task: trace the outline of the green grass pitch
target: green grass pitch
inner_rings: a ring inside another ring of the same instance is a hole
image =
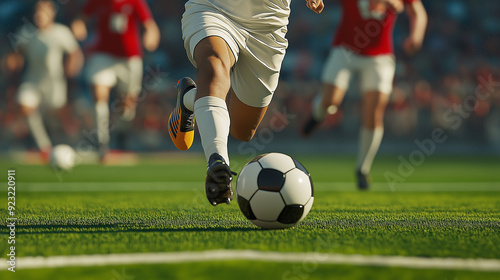
[[[466,258],[500,259],[500,184],[499,159],[494,157],[429,157],[401,182],[391,185],[386,184],[387,173],[398,174],[399,159],[389,156],[378,158],[372,171],[374,184],[372,191],[357,192],[354,185],[353,157],[296,157],[309,169],[315,184],[315,202],[307,218],[296,227],[284,230],[260,230],[245,219],[235,202],[230,205],[210,206],[204,195],[204,160],[197,156],[184,158],[166,155],[164,160],[143,160],[137,166],[110,166],[82,165],[58,178],[50,168],[43,166],[14,164],[4,160],[0,162],[1,171],[6,174],[9,168],[16,168],[16,214],[19,220],[16,232],[16,253],[18,257],[150,252],[200,251],[219,249],[253,250],[287,252],[316,252],[371,255]],[[0,271],[0,279],[213,279],[217,278],[266,279],[498,279],[500,273],[472,271],[316,264],[307,267],[302,264],[255,261],[219,261],[173,264],[129,265],[17,270],[15,274],[8,271]],[[4,222],[7,217],[6,186],[0,195],[1,202],[0,217]],[[1,258],[6,258],[7,246],[6,238],[1,238],[0,249]],[[237,157],[232,164],[241,168],[246,159]],[[1,236],[7,237],[7,229],[4,225],[0,230]],[[1,176],[5,187],[6,176]]]

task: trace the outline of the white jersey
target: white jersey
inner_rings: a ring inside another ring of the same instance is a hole
[[[231,19],[241,25],[253,29],[258,29],[262,27],[269,29],[269,26],[283,27],[287,25],[290,12],[290,4],[291,0],[191,0],[186,4],[193,3],[211,6],[222,12]]]
[[[66,53],[70,53],[78,48],[78,44],[68,27],[60,24],[54,23],[48,30],[38,30],[33,37],[22,42],[20,46],[24,51],[27,63],[27,69],[24,80],[37,83],[44,79],[64,79],[63,56]]]

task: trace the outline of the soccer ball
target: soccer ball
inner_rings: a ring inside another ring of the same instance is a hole
[[[52,149],[51,158],[51,164],[59,169],[67,171],[73,168],[75,164],[75,158],[76,154],[74,150],[68,145],[62,144],[58,145],[57,145]]]
[[[238,177],[236,190],[237,194],[237,201],[241,211],[252,223],[264,229],[279,229],[291,227],[303,220],[310,210],[314,201],[313,184],[309,173],[303,165],[291,157],[287,155],[279,153],[268,153],[256,157],[245,165]]]

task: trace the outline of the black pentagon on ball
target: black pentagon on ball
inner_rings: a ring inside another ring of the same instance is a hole
[[[283,186],[285,181],[285,174],[280,171],[273,169],[263,168],[259,173],[257,180],[257,185],[259,189],[268,191],[279,192]]]
[[[244,198],[240,196],[238,196],[238,204],[240,208],[240,209],[246,218],[250,220],[255,220],[256,218],[251,208],[249,201]]]
[[[282,211],[279,216],[277,220],[277,221],[282,223],[285,224],[293,224],[299,221],[299,220],[302,216],[304,212],[304,206],[302,205],[287,205]]]
[[[310,181],[311,187],[311,196],[314,197],[314,189],[312,179],[309,172],[307,170],[300,162],[293,158],[292,158],[295,164],[296,168],[302,171],[306,174],[308,175]]]
[[[310,174],[307,170],[300,162],[293,158],[292,158],[296,167],[297,168],[301,170],[308,175],[310,175]]]

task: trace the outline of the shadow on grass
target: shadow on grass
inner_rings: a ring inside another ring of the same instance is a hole
[[[351,227],[381,227],[385,228],[389,227],[414,228],[500,228],[500,221],[482,221],[460,220],[416,220],[398,220],[394,221],[382,220],[323,220],[320,221],[316,220],[310,220],[302,222],[301,225],[316,227],[326,227],[333,228],[338,227],[342,228]]]
[[[46,234],[69,233],[105,233],[128,232],[240,232],[259,231],[260,229],[251,225],[249,222],[232,221],[218,221],[214,222],[204,221],[188,221],[184,222],[176,221],[157,223],[105,223],[83,224],[61,224],[39,225],[32,225],[18,226],[18,234]]]

